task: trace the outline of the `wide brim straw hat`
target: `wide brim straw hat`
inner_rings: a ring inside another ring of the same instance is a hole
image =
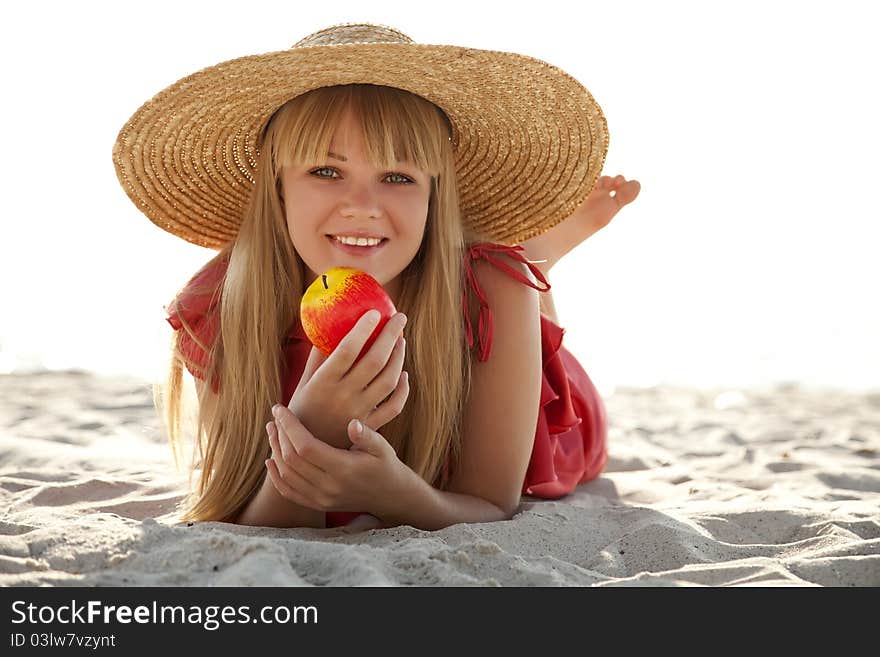
[[[335,25],[308,36],[288,50],[242,57],[205,68],[167,87],[139,108],[120,131],[112,152],[118,179],[131,200],[155,225],[194,244],[219,250],[236,235],[253,185],[262,132],[274,112],[292,98],[320,87],[360,83],[395,87],[417,94],[441,108],[450,120],[462,220],[477,236],[512,245],[547,231],[572,213],[591,191],[602,170],[608,146],[608,128],[603,112],[587,89],[569,74],[543,61],[519,54],[446,45],[422,45],[390,27],[368,24]]]

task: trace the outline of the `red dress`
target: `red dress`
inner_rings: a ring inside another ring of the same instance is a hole
[[[541,314],[542,359],[543,370],[539,412],[533,449],[522,487],[523,494],[550,499],[560,498],[572,492],[578,484],[597,478],[607,462],[607,422],[603,401],[587,374],[576,359],[562,344],[564,330]],[[480,308],[476,339],[467,312],[463,312],[469,347],[479,342],[479,359],[484,362],[490,357],[493,331],[491,310],[472,268],[472,261],[483,259],[523,283],[542,291],[549,290],[549,285],[535,266],[525,260],[521,248],[488,243],[472,244],[465,260],[465,288],[462,293],[463,310],[467,308],[467,296],[470,291],[477,296]],[[176,331],[186,321],[203,346],[211,345],[218,329],[219,315],[216,311],[220,285],[228,263],[222,261],[195,276],[177,298],[167,308],[167,320]],[[311,346],[298,320],[283,342],[285,367],[283,399],[290,400],[303,371]],[[180,339],[180,348],[191,374],[203,380],[207,356],[205,350],[184,331]],[[497,253],[504,253],[527,265],[540,283],[535,284],[497,257]],[[328,512],[325,519],[328,527],[344,525],[359,514],[348,512]],[[202,289],[201,293],[192,293],[194,285]],[[215,392],[219,383],[212,381]]]

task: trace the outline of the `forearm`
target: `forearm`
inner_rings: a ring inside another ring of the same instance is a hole
[[[493,503],[475,496],[459,493],[438,490],[410,471],[411,476],[404,492],[395,498],[404,501],[402,505],[391,508],[379,514],[380,519],[386,526],[407,525],[426,530],[437,530],[458,523],[490,522],[508,519],[510,515]]]
[[[236,520],[236,524],[272,527],[281,527],[285,528],[302,527],[324,528],[326,524],[326,518],[324,512],[301,506],[290,501],[282,496],[275,488],[267,475],[256,494],[248,502]]]

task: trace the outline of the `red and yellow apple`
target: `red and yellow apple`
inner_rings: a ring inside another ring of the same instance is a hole
[[[373,308],[380,312],[380,321],[365,344],[358,358],[369,349],[387,322],[397,311],[390,297],[381,285],[369,274],[357,269],[345,267],[334,267],[321,274],[306,290],[302,298],[300,309],[301,324],[311,343],[326,355],[330,354],[364,314]]]

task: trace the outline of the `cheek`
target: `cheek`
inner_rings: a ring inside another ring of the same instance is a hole
[[[410,200],[399,216],[407,217],[409,221],[402,227],[402,231],[406,237],[411,237],[420,239],[423,236],[427,221],[428,199],[416,198]]]
[[[305,237],[305,233],[301,222],[294,217],[287,216],[287,227],[290,238],[295,248],[296,248],[299,252]]]
[[[301,239],[307,235],[310,229],[314,229],[320,218],[332,209],[332,200],[321,194],[317,193],[306,185],[293,185],[285,187],[285,199],[294,199],[290,202],[285,201],[284,207],[286,222],[291,236],[298,235]]]
[[[291,213],[286,216],[288,234],[294,249],[310,272],[317,272],[322,271],[326,268],[321,255],[321,249],[326,246],[323,239],[316,232],[316,226],[310,217],[300,214]]]
[[[285,213],[288,232],[294,244],[299,243],[308,243],[315,240],[315,235],[320,223],[318,219],[319,215],[314,204],[305,204],[292,209],[288,209]],[[303,211],[303,208],[308,208],[314,211]]]

